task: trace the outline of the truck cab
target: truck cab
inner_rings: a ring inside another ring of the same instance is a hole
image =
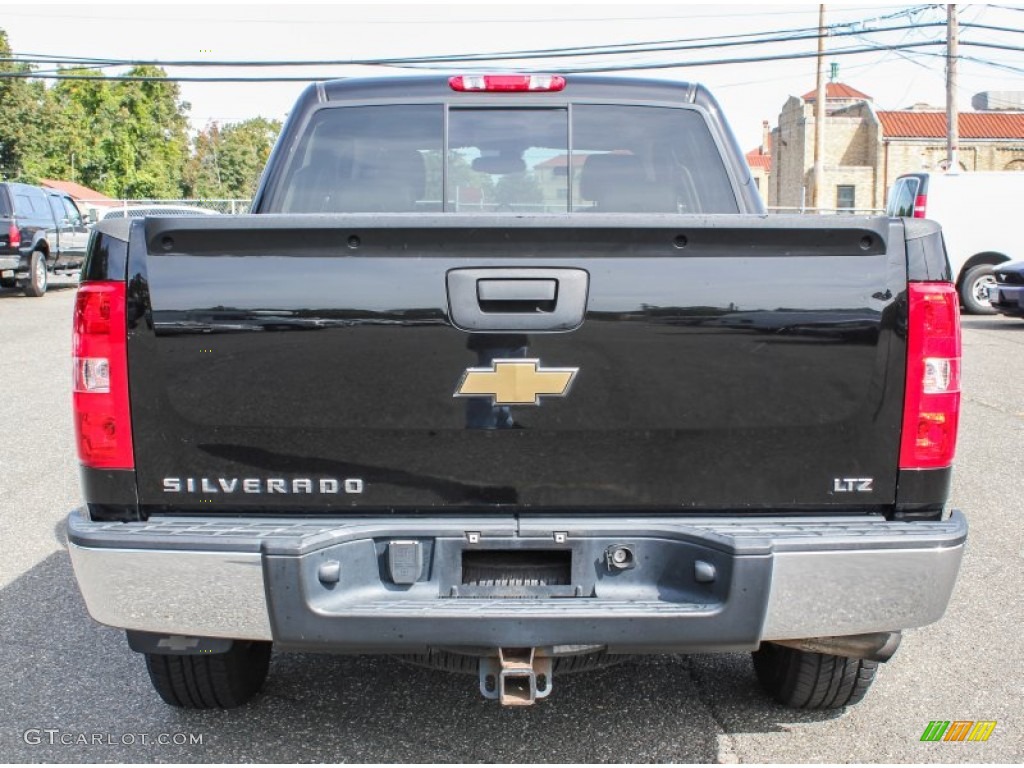
[[[27,295],[37,297],[46,293],[50,274],[70,273],[80,269],[84,260],[89,236],[89,230],[76,204],[67,194],[30,185],[10,182],[0,184],[0,287],[11,288],[20,285]]]

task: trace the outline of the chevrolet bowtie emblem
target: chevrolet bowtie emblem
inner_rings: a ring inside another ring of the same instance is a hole
[[[495,359],[489,368],[470,368],[466,370],[453,397],[491,397],[493,405],[539,405],[541,396],[564,397],[568,392],[579,368],[541,368],[539,359]]]

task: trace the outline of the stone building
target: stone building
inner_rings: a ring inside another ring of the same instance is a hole
[[[826,103],[823,207],[864,211],[884,208],[887,190],[900,174],[925,170],[937,170],[945,168],[946,117],[944,108],[919,104],[904,110],[876,110],[871,97],[844,83],[830,82],[826,89]],[[770,154],[769,172],[760,187],[769,207],[787,209],[810,207],[812,202],[815,91],[788,99],[781,111],[778,124],[759,149],[747,155],[763,165],[766,145]],[[962,170],[1024,170],[1024,111],[993,110],[961,113],[959,159]],[[764,173],[750,163],[756,178]]]
[[[767,200],[771,166],[771,150],[772,132],[766,119],[762,124],[762,140],[761,145],[746,154],[746,159],[749,166],[756,186],[763,198]]]

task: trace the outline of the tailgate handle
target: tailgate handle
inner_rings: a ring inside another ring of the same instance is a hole
[[[499,305],[512,304],[506,308],[510,311],[554,311],[557,292],[557,281],[552,279],[529,279],[482,279],[477,281],[477,295],[481,308],[485,311],[500,311],[503,307]],[[495,306],[488,308],[486,304],[494,304]],[[514,305],[524,305],[519,307]]]
[[[484,332],[563,331],[573,330],[581,324],[586,310],[590,275],[584,270],[573,268],[470,268],[449,270],[446,277],[450,314],[453,325],[463,330]]]

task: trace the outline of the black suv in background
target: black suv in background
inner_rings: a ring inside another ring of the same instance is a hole
[[[28,296],[42,296],[46,291],[50,273],[71,272],[81,268],[89,236],[85,221],[74,202],[67,194],[20,183],[0,183],[0,286],[8,289],[20,285]]]

